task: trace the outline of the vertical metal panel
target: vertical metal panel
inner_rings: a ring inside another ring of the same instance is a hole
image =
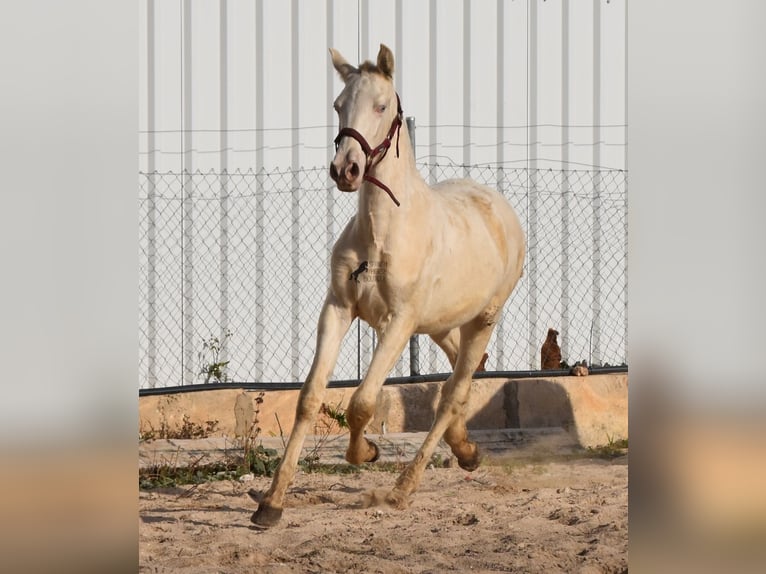
[[[409,344],[410,374],[412,376],[421,374],[420,369],[420,348],[418,334],[414,334],[410,337]],[[406,118],[406,123],[413,151],[413,157],[416,144],[416,129],[415,118],[410,116]]]
[[[629,364],[628,352],[628,322],[629,318],[628,309],[628,237],[629,226],[628,209],[628,179],[627,175],[628,171],[628,81],[628,0],[625,0],[624,15],[624,30],[623,34],[624,50],[624,119],[625,126],[624,133],[624,148],[623,169],[625,174],[624,187],[624,191],[625,197],[623,210],[624,226],[624,245],[623,250],[624,256],[623,277],[624,275],[622,294],[624,303],[623,306],[624,328],[623,333],[624,349],[624,360],[625,364]]]
[[[148,181],[147,200],[147,341],[147,385],[151,388],[156,387],[157,379],[157,279],[156,256],[156,216],[157,212],[156,201],[155,129],[155,13],[154,0],[147,0],[147,25],[146,96],[147,120],[147,165]]]
[[[463,86],[463,152],[464,176],[469,178],[470,174],[471,154],[471,71],[471,0],[463,0],[463,76],[462,80]]]
[[[438,100],[437,95],[438,91],[437,87],[438,47],[438,32],[437,19],[438,13],[436,0],[430,0],[429,11],[429,104],[429,152],[432,157],[435,157],[437,153],[437,127],[438,117],[437,110]],[[428,360],[429,368],[433,371],[436,360],[433,345],[428,345]],[[432,184],[438,181],[438,176],[433,165],[429,171],[428,182]]]
[[[299,6],[298,0],[292,0],[291,13],[291,70],[292,92],[291,118],[292,130],[292,179],[291,190],[292,198],[291,207],[292,211],[291,224],[291,268],[292,288],[291,311],[291,329],[292,337],[291,346],[292,360],[291,373],[293,380],[301,380],[301,343],[300,338],[301,318],[300,314],[301,306],[301,286],[300,261],[301,257],[300,234],[300,182],[297,170],[300,166],[299,130],[295,129],[300,123],[300,110],[298,93],[300,93],[300,29]]]
[[[192,0],[184,0],[182,19],[182,98],[181,106],[182,122],[181,132],[183,167],[183,257],[183,328],[184,384],[192,384],[195,376],[194,361],[194,285],[193,281],[194,261],[193,243],[194,217],[194,193],[191,174],[193,169],[192,150],[193,146],[192,83]]]
[[[334,100],[334,90],[333,80],[336,73],[332,65],[328,65],[326,73],[326,99],[328,103],[326,107],[326,142],[332,142],[335,137],[335,113],[332,104]],[[327,252],[331,251],[334,241],[335,209],[334,187],[328,171],[326,179],[327,186],[326,195],[326,239],[325,243]],[[334,47],[335,36],[334,21],[335,4],[334,0],[328,0],[326,14],[326,42],[328,47]],[[330,266],[327,265],[325,275],[328,286],[331,278]]]
[[[357,61],[360,62],[370,59],[369,46],[369,0],[358,0],[359,4],[358,13],[359,11],[358,44]]]
[[[429,79],[428,83],[429,139],[429,154],[434,158],[437,154],[437,104],[437,51],[438,29],[436,24],[437,18],[437,4],[436,0],[430,0],[429,9],[429,54],[428,75]],[[429,176],[429,183],[435,183],[437,179],[435,171],[432,167]]]
[[[256,19],[254,26],[256,39],[255,44],[255,53],[256,99],[255,103],[256,131],[255,143],[256,147],[256,153],[254,171],[256,175],[255,180],[255,193],[256,213],[254,230],[256,247],[255,254],[255,313],[256,325],[254,355],[256,382],[264,379],[265,335],[265,271],[264,267],[265,259],[265,203],[263,181],[260,176],[264,165],[264,57],[265,53],[264,38],[264,19],[263,0],[257,0],[256,7]]]
[[[504,0],[496,0],[497,44],[496,75],[497,77],[496,92],[496,175],[498,191],[507,196],[505,190],[506,185],[505,170],[505,147],[504,143],[505,135],[505,120],[504,107],[505,91],[505,53],[506,49],[505,36],[505,19]],[[502,313],[496,325],[495,352],[495,368],[499,370],[505,368],[505,321],[506,313]]]
[[[537,87],[537,44],[538,40],[537,17],[537,0],[532,0],[528,5],[528,51],[527,55],[528,77],[527,122],[527,168],[528,172],[527,199],[528,282],[529,286],[528,309],[527,317],[529,338],[529,365],[538,365],[538,340],[539,336],[537,323],[538,315],[537,299],[538,283],[537,238],[537,223],[538,183],[537,164],[538,124],[537,109],[538,98]]]
[[[220,175],[219,179],[220,191],[219,195],[220,213],[219,234],[220,298],[219,310],[220,332],[219,338],[221,345],[220,361],[228,361],[228,350],[229,342],[227,334],[229,327],[229,269],[228,265],[229,235],[229,227],[228,150],[229,146],[228,137],[228,88],[229,84],[228,73],[228,0],[219,0],[219,19],[219,72],[220,106],[219,115]]]
[[[570,84],[569,63],[569,9],[570,5],[569,0],[562,0],[561,38],[561,82],[562,86],[561,95],[561,161],[564,171],[562,175],[561,196],[562,207],[561,212],[561,306],[560,345],[563,358],[569,357],[570,321],[570,300],[569,285],[570,264],[569,249],[570,235],[569,231],[570,211],[570,196],[571,192],[567,167],[569,166],[570,124],[569,101]]]
[[[601,176],[600,172],[601,160],[601,51],[601,0],[593,0],[593,36],[594,40],[593,49],[593,162],[595,169],[593,180],[593,203],[592,270],[592,319],[589,363],[601,364],[601,346],[600,342],[601,326],[601,230]]]

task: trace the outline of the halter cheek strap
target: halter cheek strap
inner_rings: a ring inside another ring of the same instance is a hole
[[[343,137],[351,137],[357,141],[360,145],[365,154],[366,160],[365,171],[362,180],[370,182],[379,187],[386,192],[398,207],[400,204],[389,187],[384,184],[379,180],[367,173],[384,158],[393,141],[394,134],[396,134],[396,149],[397,159],[399,156],[399,140],[403,114],[398,93],[397,95],[397,113],[386,136],[382,142],[374,148],[371,147],[363,136],[355,129],[348,127],[341,128],[334,141],[336,152]]]

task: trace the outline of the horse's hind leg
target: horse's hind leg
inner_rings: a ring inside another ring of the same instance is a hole
[[[261,501],[256,512],[251,516],[251,522],[260,527],[270,527],[278,523],[282,514],[285,493],[294,475],[305,437],[312,424],[321,405],[323,393],[338,356],[341,342],[353,319],[351,311],[338,303],[331,293],[326,300],[319,319],[316,352],[309,375],[300,392],[297,405],[295,422],[282,459],[275,473],[271,486]]]
[[[470,375],[455,383],[454,388],[450,390],[444,389],[441,401],[447,403],[444,408],[449,408],[453,415],[446,429],[443,437],[457,459],[459,466],[465,470],[472,471],[480,465],[480,455],[477,445],[468,439],[466,424],[466,413],[473,370]],[[466,361],[466,367],[471,366],[475,369],[483,356],[495,324],[494,320],[488,321],[480,318],[464,326],[461,330],[463,342],[460,349],[460,357]]]
[[[449,331],[429,335],[431,338],[444,352],[453,370],[455,369],[456,365],[460,342],[460,331],[457,327]]]
[[[455,328],[449,331],[429,335],[432,339],[445,353],[453,370],[455,369],[460,343],[460,328]],[[477,371],[484,371],[483,362],[489,357],[485,351],[476,368]]]
[[[400,475],[394,488],[387,497],[386,501],[397,507],[406,506],[408,495],[416,489],[422,479],[422,475],[439,441],[443,437],[450,446],[462,468],[473,470],[478,466],[479,454],[475,443],[468,440],[465,424],[465,412],[468,401],[473,373],[483,354],[492,332],[494,325],[493,321],[478,318],[460,329],[460,347],[454,372],[444,384],[433,424],[423,444],[413,460]]]

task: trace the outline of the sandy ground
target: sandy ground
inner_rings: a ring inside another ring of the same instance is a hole
[[[395,473],[367,470],[351,475],[307,474],[299,471],[286,499],[284,516],[278,526],[265,532],[252,528],[249,519],[256,506],[251,495],[266,489],[271,479],[258,477],[247,483],[224,481],[183,488],[143,491],[139,493],[139,535],[140,573],[319,573],[352,572],[366,573],[517,572],[615,573],[628,572],[628,468],[626,456],[612,461],[594,459],[525,463],[494,459],[471,474],[457,468],[429,468],[408,510],[398,511],[384,506],[365,507],[366,494],[394,486]]]

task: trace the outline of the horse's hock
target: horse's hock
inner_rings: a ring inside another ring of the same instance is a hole
[[[628,373],[611,373],[577,377],[569,376],[516,379],[500,378],[486,378],[473,380],[467,412],[467,426],[470,431],[505,429],[563,429],[580,447],[593,447],[628,437]],[[186,419],[204,428],[208,421],[219,421],[212,436],[240,437],[251,432],[257,411],[259,437],[287,436],[293,428],[298,390],[264,391],[260,404],[254,404],[261,392],[238,389],[216,389],[213,384],[200,391],[139,397],[140,430],[179,429]],[[369,433],[378,434],[427,431],[431,425],[442,382],[385,385],[380,392],[374,417],[367,429]],[[327,389],[323,401],[330,407],[346,407],[355,387]],[[337,425],[324,425],[316,432],[340,432]]]

